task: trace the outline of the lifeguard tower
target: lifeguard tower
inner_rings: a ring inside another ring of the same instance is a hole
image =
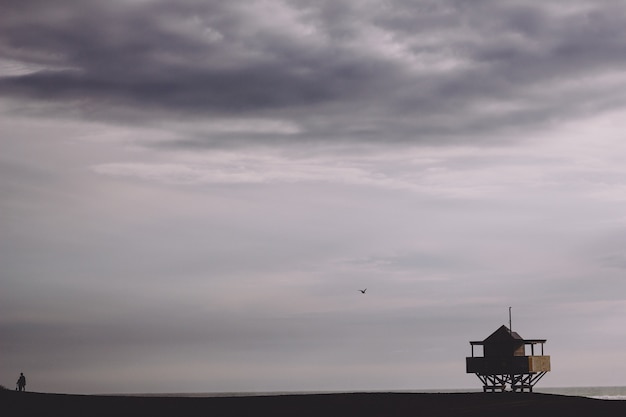
[[[483,384],[483,392],[505,391],[507,383],[513,392],[532,392],[534,386],[550,369],[550,356],[545,356],[543,346],[547,339],[524,339],[517,333],[503,325],[483,341],[470,341],[472,356],[466,358],[466,372],[475,374]],[[475,346],[482,346],[483,356],[475,356]],[[540,355],[535,355],[535,349],[536,345],[540,345]],[[526,347],[530,346],[530,355],[527,355]]]

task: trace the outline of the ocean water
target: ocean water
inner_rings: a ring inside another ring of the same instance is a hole
[[[605,387],[575,387],[553,388],[546,388],[536,387],[534,391],[544,393],[575,396],[580,396],[608,400],[626,400],[626,387],[622,386],[607,386]]]
[[[626,386],[619,386],[575,387],[546,387],[536,386],[533,392],[560,395],[586,397],[607,400],[626,400]],[[468,389],[464,390],[461,389],[457,390],[434,390],[412,391],[415,392],[482,392],[482,389]]]

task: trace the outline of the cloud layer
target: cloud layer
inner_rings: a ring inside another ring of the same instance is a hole
[[[186,1],[173,4],[161,1],[107,2],[5,2],[2,14],[7,17],[0,36],[0,53],[9,64],[0,80],[0,91],[7,97],[42,100],[60,114],[77,113],[87,118],[138,123],[155,122],[154,117],[195,122],[202,120],[281,119],[297,128],[230,133],[211,129],[200,136],[180,141],[200,147],[241,139],[298,141],[303,140],[441,143],[465,141],[498,141],[524,127],[540,127],[623,104],[625,35],[622,23],[626,9],[619,1],[528,4],[524,2],[477,1],[470,5],[457,1],[326,2],[272,1],[262,0],[243,3]],[[15,73],[16,64],[24,69]]]
[[[554,355],[554,371],[544,379],[550,385],[622,385],[624,337],[619,331],[626,308],[622,276],[626,263],[626,176],[623,137],[625,126],[626,5],[618,1],[366,1],[168,1],[154,0],[70,1],[4,0],[0,6],[0,345],[2,378],[25,372],[32,390],[68,392],[125,392],[407,389],[478,387],[478,382],[464,373],[464,357],[470,353],[468,341],[483,338],[508,320],[508,306],[514,306],[514,328],[525,337],[548,338],[547,353]]]

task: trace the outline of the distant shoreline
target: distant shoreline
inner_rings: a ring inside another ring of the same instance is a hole
[[[236,397],[275,396],[325,395],[356,394],[375,394],[379,393],[396,394],[423,394],[474,393],[483,392],[479,389],[426,389],[424,390],[327,390],[305,391],[234,391],[230,392],[226,391],[222,392],[175,392],[145,393],[95,393],[87,395],[104,396],[120,396],[143,397],[167,397],[190,398]]]
[[[400,394],[439,394],[462,393],[478,393],[483,392],[481,388],[467,388],[415,389],[365,390],[304,390],[282,391],[234,391],[182,392],[97,392],[77,394],[78,395],[137,397],[167,397],[190,398],[235,397],[266,396],[305,395],[330,394],[375,394],[379,393]],[[607,399],[607,398],[626,399],[626,386],[584,386],[562,387],[545,387],[535,387],[535,393]],[[73,394],[60,392],[57,394]]]
[[[478,417],[499,416],[515,417],[542,416],[622,416],[626,415],[626,401],[608,401],[581,397],[534,393],[397,393],[389,392],[318,394],[197,397],[179,397],[52,394],[8,391],[1,391],[0,396],[0,408],[5,415],[29,416],[60,415],[67,417],[80,416],[151,416],[186,417],[201,416],[234,417],[246,416],[295,417],[315,417],[353,416],[357,417],[452,416]]]

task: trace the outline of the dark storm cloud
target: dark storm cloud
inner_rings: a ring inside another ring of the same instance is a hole
[[[279,38],[280,33],[247,33],[246,26],[251,23],[226,6],[198,4],[174,6],[159,3],[143,9],[108,9],[95,5],[75,8],[71,3],[56,21],[54,11],[59,5],[27,8],[15,7],[4,37],[3,54],[7,57],[71,70],[47,70],[3,80],[4,91],[49,99],[94,98],[173,109],[226,112],[313,104],[319,101],[335,100],[344,95],[358,95],[358,86],[375,78],[371,67],[377,65],[353,59],[330,58],[335,51],[312,52],[299,49],[298,42]],[[184,26],[190,26],[189,31],[202,30],[206,33],[186,34]]]
[[[534,126],[624,104],[623,79],[595,85],[596,78],[615,76],[626,64],[625,6],[618,2],[523,3],[486,1],[466,2],[453,1],[338,2],[285,1],[244,3],[191,1],[179,2],[4,2],[0,46],[2,57],[38,69],[0,78],[0,90],[5,96],[38,100],[62,109],[77,109],[92,118],[111,118],[135,122],[206,117],[249,117],[288,120],[302,128],[288,137],[312,139],[419,140],[493,134],[523,126]],[[206,135],[185,140],[181,145],[198,146],[208,143]],[[232,140],[232,135],[213,135],[210,140]]]

